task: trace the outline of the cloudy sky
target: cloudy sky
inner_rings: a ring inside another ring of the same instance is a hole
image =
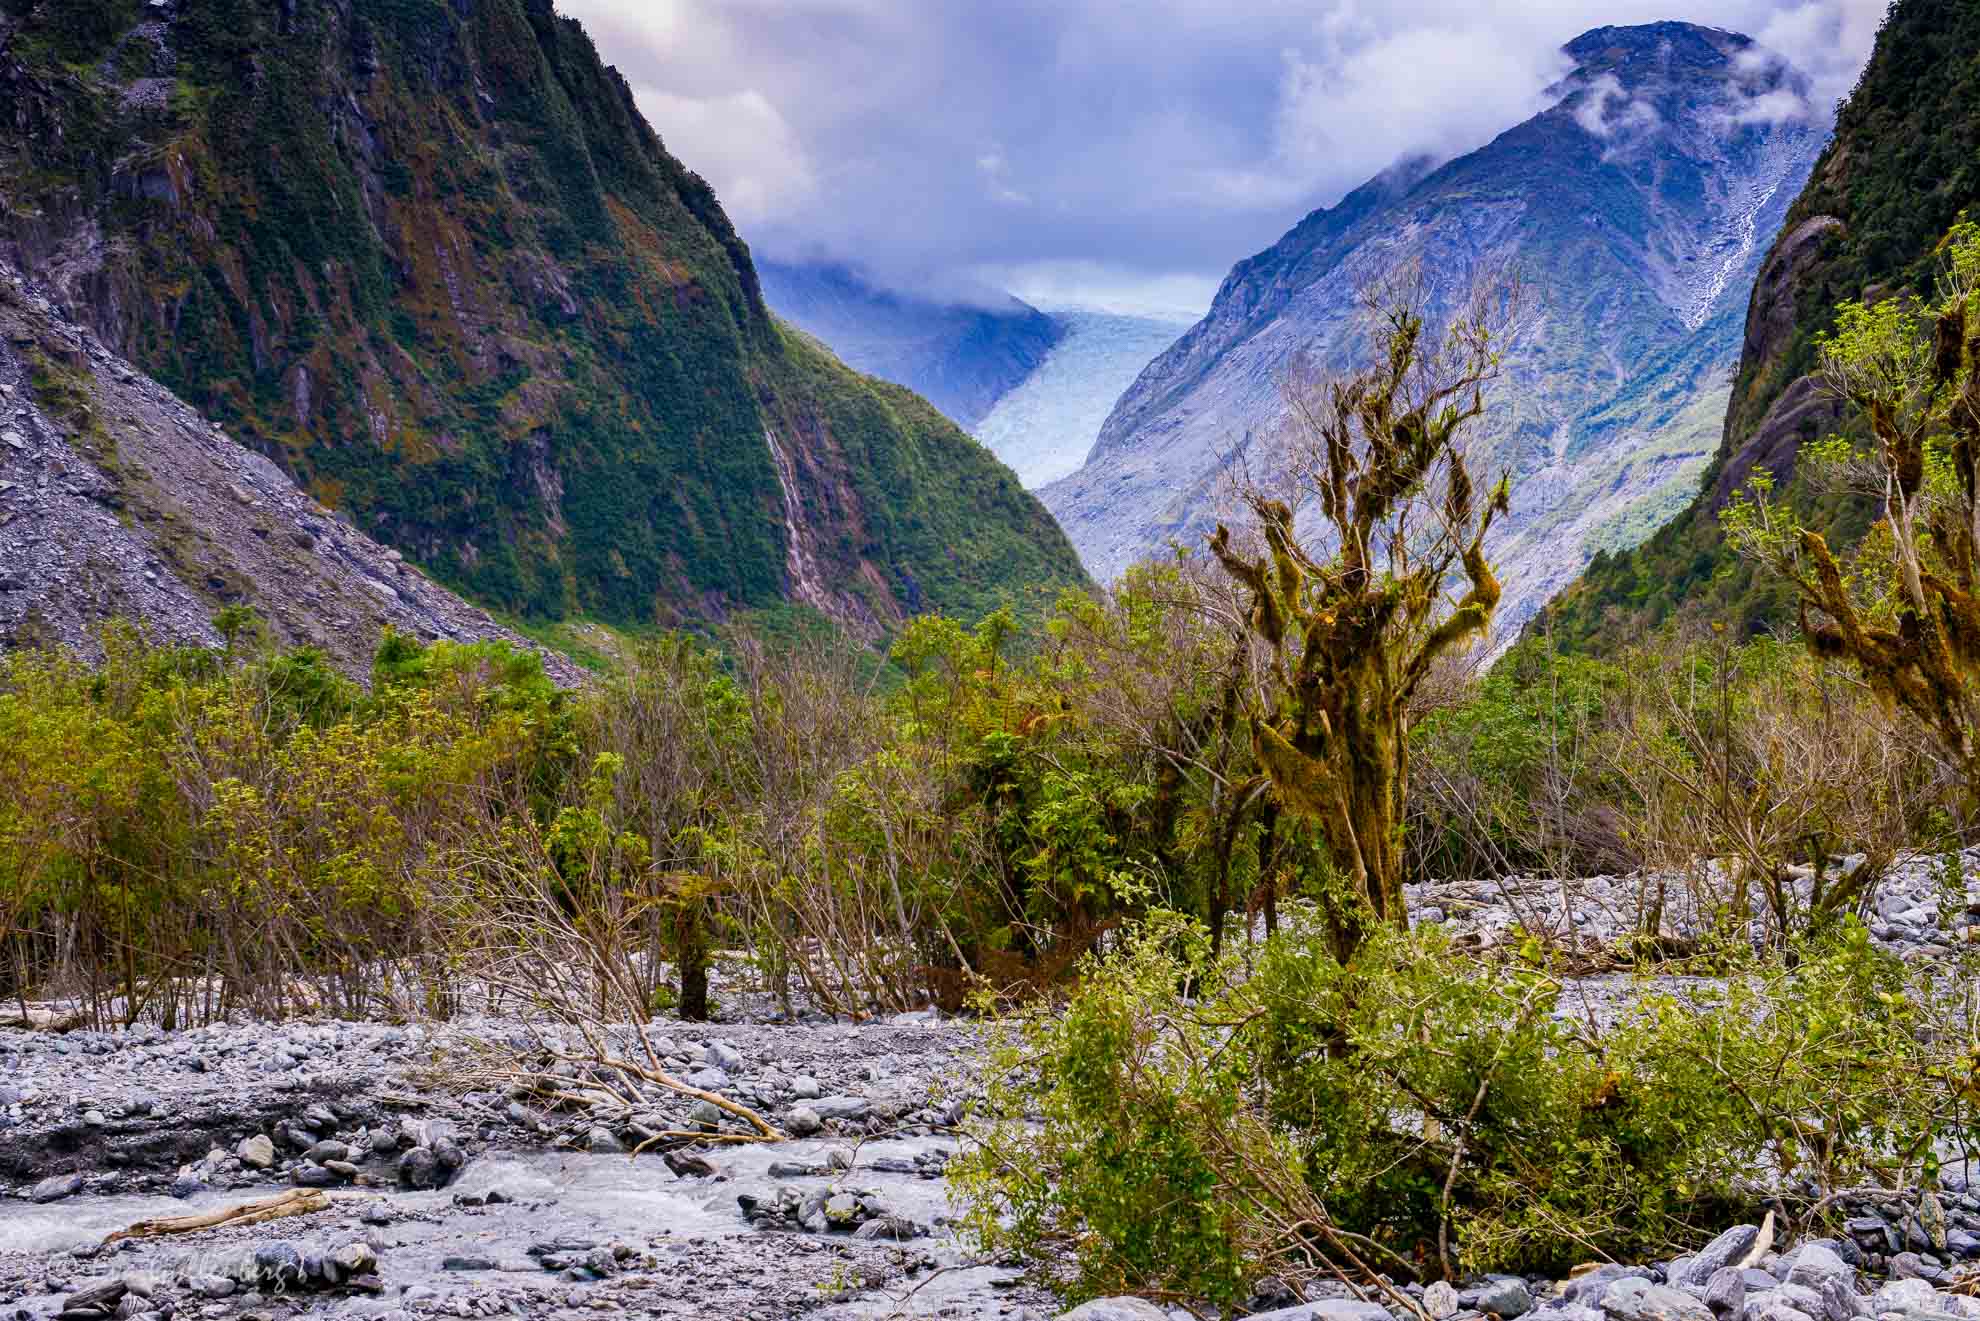
[[[751,245],[772,257],[850,259],[891,284],[931,290],[980,279],[1036,297],[1202,309],[1226,269],[1402,155],[1463,153],[1544,106],[1543,89],[1564,70],[1557,48],[1588,27],[1678,18],[1746,31],[1810,74],[1825,105],[1847,93],[1867,55],[1887,0],[559,0],[636,89],[642,108],[674,153],[710,180]]]

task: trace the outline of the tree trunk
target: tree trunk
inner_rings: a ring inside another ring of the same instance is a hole
[[[1337,794],[1319,820],[1334,864],[1350,892],[1329,897],[1329,920],[1337,952],[1344,962],[1360,949],[1376,925],[1407,927],[1401,860],[1402,793],[1406,751],[1399,717],[1386,711],[1380,697],[1356,695],[1339,713],[1329,778]],[[1374,689],[1378,681],[1370,676],[1367,687]]]
[[[694,904],[682,915],[679,925],[678,959],[679,981],[677,1010],[681,1018],[690,1021],[706,1021],[709,1016],[708,989],[709,956],[708,939],[699,904]]]
[[[1274,858],[1279,811],[1277,803],[1268,797],[1263,808],[1263,829],[1258,842],[1258,869],[1260,883],[1263,889],[1263,905],[1268,939],[1278,932],[1277,893],[1277,879],[1272,869]]]

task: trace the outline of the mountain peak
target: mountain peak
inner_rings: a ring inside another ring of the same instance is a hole
[[[1711,444],[1703,435],[1724,414],[1729,369],[1741,349],[1741,315],[1759,261],[1759,236],[1773,232],[1821,145],[1823,124],[1809,113],[1800,75],[1741,35],[1684,23],[1592,29],[1566,48],[1576,63],[1541,113],[1427,173],[1409,165],[1373,180],[1232,269],[1208,315],[1146,369],[1115,407],[1082,469],[1042,491],[1091,569],[1104,578],[1171,540],[1194,544],[1216,524],[1224,475],[1240,457],[1257,472],[1280,461],[1287,409],[1278,387],[1286,363],[1303,358],[1324,371],[1353,371],[1365,346],[1355,314],[1361,289],[1402,262],[1418,266],[1435,309],[1460,307],[1479,272],[1524,271],[1543,307],[1509,358],[1508,376],[1519,381],[1474,441],[1515,472],[1515,502],[1493,546],[1506,590],[1500,618],[1514,623],[1558,588],[1599,548],[1614,548],[1694,478]]]
[[[1642,68],[1646,57],[1666,68],[1665,61],[1698,67],[1718,67],[1754,45],[1752,39],[1736,32],[1677,21],[1663,21],[1639,25],[1594,27],[1571,41],[1562,49],[1575,61],[1578,71],[1590,73],[1611,72],[1622,74],[1625,70]]]
[[[1549,91],[1557,100],[1550,117],[1556,125],[1571,120],[1613,153],[1625,139],[1643,146],[1670,146],[1672,138],[1689,139],[1689,148],[1715,154],[1722,125],[1751,126],[1812,120],[1806,76],[1741,33],[1667,20],[1645,25],[1592,28],[1563,47],[1575,68]]]

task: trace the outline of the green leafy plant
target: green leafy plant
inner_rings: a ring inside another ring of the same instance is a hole
[[[1827,1194],[1862,1182],[1905,1187],[1934,1171],[1936,1142],[1963,1138],[1974,1116],[1974,1063],[1953,1023],[1957,969],[1903,971],[1852,924],[1789,970],[1777,963],[1748,966],[1722,984],[1669,993],[1643,983],[1609,1026],[1539,967],[1461,958],[1434,934],[1377,933],[1348,966],[1334,960],[1324,923],[1313,917],[1267,944],[1248,974],[1234,959],[1212,960],[1200,931],[1161,919],[1091,966],[1069,1006],[1019,1018],[1002,1039],[976,1144],[955,1172],[973,1233],[989,1249],[1022,1252],[1045,1277],[1078,1297],[1128,1291],[1235,1305],[1265,1273],[1298,1282],[1339,1271],[1373,1284],[1375,1273],[1421,1278],[1494,1268],[1562,1273],[1577,1261],[1675,1251],[1748,1211],[1759,1177],[1791,1206],[1813,1210]]]

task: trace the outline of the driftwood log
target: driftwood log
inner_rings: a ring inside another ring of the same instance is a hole
[[[329,1194],[317,1189],[294,1189],[278,1195],[204,1213],[143,1220],[107,1236],[104,1245],[127,1239],[160,1237],[222,1227],[250,1225],[327,1210],[331,1205]]]
[[[0,1028],[8,1028],[65,1033],[87,1025],[88,1015],[80,1009],[61,1010],[39,1007],[23,1007],[16,1005],[0,1008]]]

